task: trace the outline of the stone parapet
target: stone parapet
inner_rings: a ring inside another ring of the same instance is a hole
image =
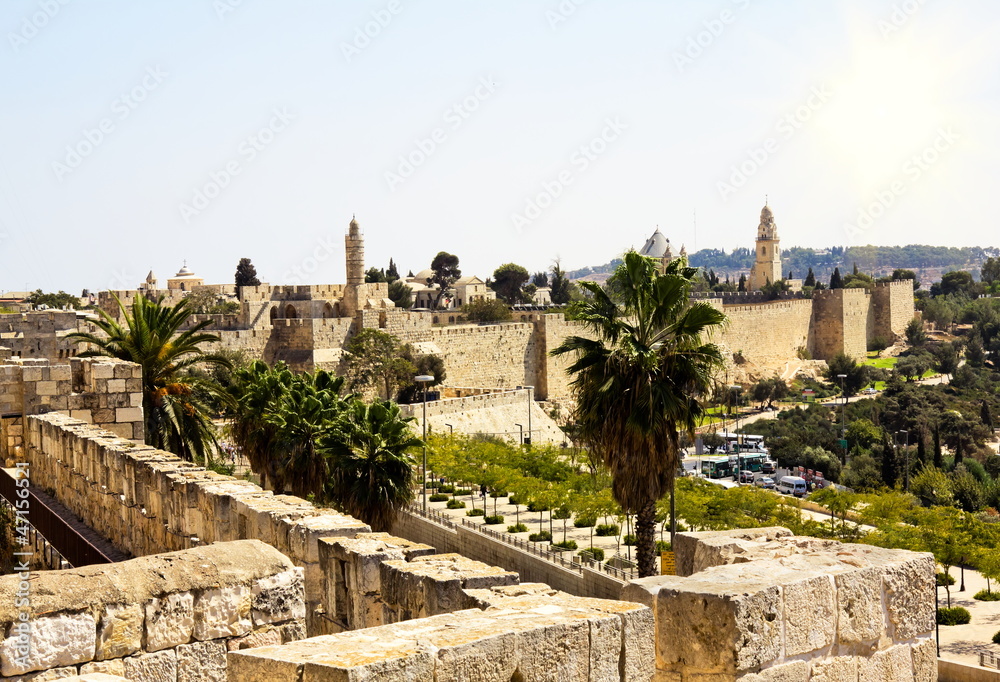
[[[676,682],[750,680],[928,680],[936,679],[936,653],[932,635],[935,624],[935,564],[931,555],[793,536],[782,528],[683,534],[677,537],[678,567],[689,576],[661,576],[633,581],[623,591],[623,598],[650,605],[656,615],[656,662],[662,678]]]
[[[5,637],[0,645],[0,679],[57,679],[73,675],[114,674],[136,682],[168,682],[176,680],[225,681],[226,653],[257,641],[288,642],[305,637],[302,570],[273,548],[253,539],[139,558],[120,563],[32,574],[26,595],[19,575],[0,576],[0,624]]]

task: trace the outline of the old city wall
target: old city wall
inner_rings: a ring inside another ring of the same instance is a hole
[[[906,327],[913,318],[915,311],[912,284],[910,280],[902,280],[888,283],[876,284],[872,292],[873,333],[891,342],[895,339],[904,337]]]
[[[427,402],[427,430],[439,433],[451,432],[465,434],[488,434],[503,437],[518,443],[520,438],[530,436],[534,443],[565,443],[566,436],[556,423],[544,410],[537,400],[529,400],[527,390],[497,390],[479,395],[443,399]],[[414,418],[413,429],[422,432],[424,407],[421,401],[413,404],[400,406],[402,415]]]
[[[221,541],[258,539],[278,549],[304,571],[310,623],[320,602],[322,581],[318,561],[317,541],[319,537],[348,536],[371,530],[366,524],[332,510],[316,508],[307,501],[288,495],[277,495],[247,481],[217,474],[171,454],[131,441],[60,413],[28,417],[29,444],[26,453],[33,484],[48,491],[83,521],[129,555],[141,556],[179,550]]]
[[[96,327],[91,323],[81,319],[75,311],[34,311],[29,313],[0,314],[0,345],[10,349],[14,355],[26,358],[46,358],[52,360],[66,359],[75,356],[80,349],[79,344],[66,338],[68,334],[79,331],[88,332],[97,332]]]
[[[579,336],[593,339],[593,335],[581,322],[567,321],[562,313],[555,314],[538,314],[533,317],[536,327],[537,341],[536,346],[538,371],[535,379],[536,397],[541,400],[565,399],[573,395],[570,384],[571,378],[567,371],[573,360],[570,354],[555,357],[551,356],[551,352],[570,336]]]
[[[97,425],[123,438],[141,440],[144,432],[141,371],[140,366],[109,358],[72,358],[68,364],[51,364],[47,359],[15,359],[0,361],[0,459],[19,459],[25,442],[24,416],[63,410],[83,422]]]
[[[790,360],[794,360],[801,349],[810,349],[812,342],[812,305],[809,299],[797,299],[750,305],[726,305],[722,308],[729,321],[716,340],[732,353],[737,353],[759,366],[777,369]]]
[[[21,575],[0,576],[0,628],[11,635],[0,643],[0,672],[5,680],[46,680],[99,673],[116,675],[134,682],[226,681],[227,653],[255,646],[293,642],[305,638],[305,607],[301,570],[274,548],[258,541],[244,540],[135,559],[119,563],[32,573],[25,611],[17,608]],[[27,656],[18,656],[18,628],[23,628],[31,643]]]

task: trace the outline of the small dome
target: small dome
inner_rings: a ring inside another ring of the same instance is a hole
[[[150,270],[147,276],[145,281],[148,283],[152,283],[152,282],[156,281],[156,277],[153,271],[151,270]]]
[[[762,223],[767,222],[773,221],[773,214],[771,210],[768,205],[765,205],[762,210],[760,219]]]
[[[181,269],[176,273],[175,277],[189,277],[194,276],[194,272],[190,270],[186,264],[185,260]]]
[[[418,272],[413,278],[415,280],[421,283],[425,283],[426,281],[434,276],[434,271],[431,269],[426,269]]]

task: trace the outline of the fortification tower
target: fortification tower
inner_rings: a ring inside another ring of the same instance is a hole
[[[347,235],[345,237],[346,271],[347,278],[346,282],[348,286],[356,286],[364,284],[365,280],[364,273],[364,239],[356,218],[352,217]]]
[[[756,256],[755,263],[752,267],[748,284],[750,290],[755,291],[760,289],[765,285],[782,279],[782,269],[780,255],[780,245],[773,213],[766,203],[761,212],[756,242]]]

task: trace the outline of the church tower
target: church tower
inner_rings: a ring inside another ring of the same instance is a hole
[[[364,239],[362,235],[356,218],[352,218],[347,235],[345,237],[346,271],[347,278],[346,282],[348,286],[355,286],[364,284],[365,280],[364,265]]]
[[[780,245],[776,225],[773,214],[769,206],[765,205],[761,212],[756,242],[756,249],[755,262],[752,267],[748,283],[748,290],[753,291],[760,290],[763,286],[777,281],[783,278],[780,254]]]

